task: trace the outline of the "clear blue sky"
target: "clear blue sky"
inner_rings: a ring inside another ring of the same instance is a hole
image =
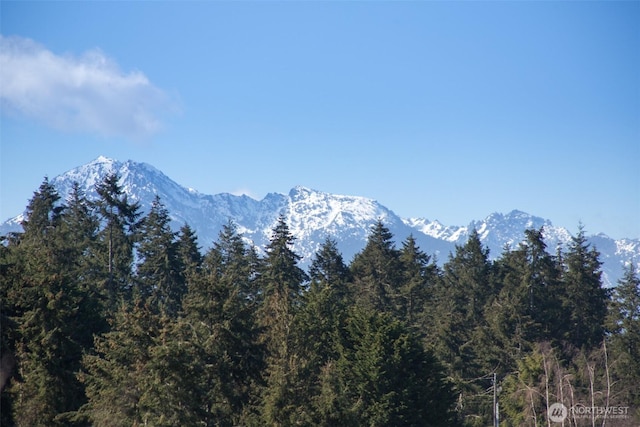
[[[610,236],[640,238],[640,1],[562,2],[276,1],[0,2],[1,183],[1,221],[21,212],[45,175],[52,177],[102,155],[151,163],[179,183],[206,193],[245,193],[259,199],[269,192],[285,193],[297,184],[323,191],[374,198],[404,217],[424,217],[451,225],[464,225],[493,213],[519,209],[548,219],[575,232],[582,221],[588,233],[604,232]]]

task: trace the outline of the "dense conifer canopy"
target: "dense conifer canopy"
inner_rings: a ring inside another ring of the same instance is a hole
[[[501,426],[548,425],[547,407],[556,402],[629,407],[627,418],[617,420],[615,426],[637,425],[640,405],[640,280],[632,265],[612,293],[602,287],[599,252],[588,245],[581,229],[565,252],[548,254],[541,230],[527,230],[521,244],[491,261],[476,232],[440,267],[409,236],[398,249],[388,228],[380,220],[371,228],[367,245],[346,265],[333,239],[327,239],[312,259],[307,273],[301,267],[285,217],[279,217],[264,252],[248,245],[232,222],[224,226],[210,250],[201,255],[195,233],[187,224],[175,233],[170,226],[171,216],[158,197],[145,217],[123,194],[114,175],[97,184],[98,200],[91,204],[76,186],[67,201],[62,201],[46,178],[28,205],[22,233],[4,237],[0,250],[0,287],[2,426],[94,425],[315,426],[488,426],[494,417],[493,394],[500,405]]]

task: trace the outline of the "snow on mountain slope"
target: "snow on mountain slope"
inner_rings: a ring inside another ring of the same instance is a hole
[[[513,210],[507,214],[493,213],[483,220],[473,221],[468,226],[445,226],[437,221],[431,221],[421,218],[415,218],[404,220],[406,224],[432,237],[445,240],[460,245],[464,244],[468,239],[470,231],[475,229],[479,234],[484,244],[491,248],[499,248],[496,252],[500,253],[505,246],[515,248],[522,240],[524,230],[533,228],[537,229],[544,228],[545,240],[549,248],[555,247],[556,242],[568,242],[572,236],[566,229],[553,226],[551,221],[516,210]]]
[[[308,262],[316,251],[328,237],[336,240],[346,262],[350,261],[354,255],[363,248],[372,226],[380,219],[393,234],[397,248],[412,233],[420,246],[431,249],[430,253],[437,254],[446,253],[453,248],[448,242],[444,242],[426,235],[417,233],[393,212],[374,200],[362,197],[330,194],[298,186],[292,189],[288,195],[288,206],[283,212],[292,233],[296,239],[294,247],[302,257],[304,262]]]
[[[439,239],[443,239],[456,245],[462,245],[467,241],[470,231],[475,229],[479,234],[482,242],[490,251],[490,258],[494,259],[500,256],[505,248],[515,249],[524,240],[524,231],[531,228],[538,229],[542,228],[544,239],[548,252],[554,254],[559,250],[565,250],[571,241],[572,235],[567,229],[555,226],[548,220],[515,210],[507,214],[493,213],[483,220],[473,221],[467,226],[443,226],[440,222],[419,218],[415,218],[404,220],[406,224],[421,232]],[[631,262],[640,267],[640,239],[630,239],[614,240],[603,234],[588,237],[588,241],[601,253],[603,281],[607,286],[615,285],[623,275],[623,266]]]
[[[424,218],[410,218],[403,220],[405,224],[412,228],[416,229],[418,231],[434,238],[443,240],[454,243],[458,242],[464,239],[468,236],[468,228],[463,226],[446,226],[437,221],[430,221]]]
[[[89,198],[96,198],[95,186],[109,173],[117,172],[120,177],[120,184],[130,200],[139,202],[143,213],[147,212],[157,194],[170,213],[173,228],[177,229],[187,222],[196,232],[201,246],[206,250],[216,240],[222,227],[230,221],[234,222],[247,241],[253,243],[259,250],[264,248],[271,236],[271,232],[279,216],[284,215],[294,238],[294,250],[302,256],[303,266],[308,265],[314,253],[328,237],[335,239],[346,262],[350,262],[353,256],[363,248],[372,225],[380,219],[393,234],[398,248],[409,235],[414,236],[421,249],[442,263],[446,261],[457,245],[464,245],[472,229],[477,230],[483,242],[489,249],[491,258],[497,258],[505,247],[515,248],[524,238],[524,231],[529,228],[543,228],[548,251],[555,253],[557,246],[566,247],[572,236],[566,229],[555,226],[548,220],[515,210],[506,214],[494,213],[481,220],[473,221],[466,226],[449,226],[422,218],[402,219],[389,209],[374,200],[362,197],[331,194],[299,186],[292,188],[288,194],[270,193],[261,200],[226,193],[207,195],[179,185],[151,165],[130,161],[122,162],[104,157],[98,158],[50,180],[65,200],[75,181]],[[607,285],[615,284],[622,275],[623,263],[633,262],[640,267],[640,240],[623,239],[616,241],[602,234],[589,238],[602,255],[604,280]],[[21,215],[0,224],[0,234],[20,230]]]

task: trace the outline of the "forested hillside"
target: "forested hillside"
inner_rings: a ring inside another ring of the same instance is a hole
[[[549,409],[557,401],[570,409],[564,425],[634,426],[640,422],[640,279],[632,264],[615,290],[602,287],[599,254],[580,231],[562,253],[548,252],[540,229],[526,230],[524,243],[493,260],[475,232],[440,266],[409,237],[397,245],[392,234],[381,220],[371,228],[366,246],[347,265],[332,238],[325,241],[306,271],[299,267],[300,256],[291,249],[294,240],[284,217],[280,218],[264,251],[248,246],[230,221],[211,248],[202,254],[194,231],[186,223],[177,234],[170,229],[169,213],[158,197],[147,216],[125,196],[115,174],[96,184],[97,200],[89,202],[77,185],[62,205],[54,187],[46,179],[30,201],[22,232],[5,236],[0,247],[2,426],[11,426],[490,426],[498,403],[501,426],[550,426]]]

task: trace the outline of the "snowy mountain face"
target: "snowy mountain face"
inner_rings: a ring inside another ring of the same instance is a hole
[[[213,244],[223,226],[230,221],[236,224],[239,232],[260,251],[266,246],[279,216],[284,215],[291,232],[295,238],[294,249],[302,258],[303,267],[308,265],[315,252],[327,238],[335,239],[346,263],[350,262],[354,255],[364,248],[370,228],[380,219],[393,234],[398,248],[410,234],[414,237],[420,248],[429,255],[434,256],[440,264],[445,263],[457,245],[464,245],[471,231],[477,230],[484,245],[488,247],[492,258],[498,258],[505,247],[515,248],[523,240],[525,229],[542,227],[548,251],[554,254],[558,247],[566,247],[572,236],[566,229],[554,226],[550,221],[515,210],[506,214],[494,213],[482,220],[472,222],[466,226],[449,226],[422,218],[402,219],[389,209],[374,200],[362,197],[330,194],[303,187],[294,187],[287,195],[271,193],[259,201],[246,196],[237,196],[226,193],[207,195],[181,186],[150,165],[131,161],[121,162],[103,157],[55,177],[51,181],[65,201],[76,181],[89,199],[96,198],[95,186],[109,173],[117,172],[120,177],[120,184],[131,201],[139,202],[143,213],[147,213],[157,194],[171,215],[173,229],[177,231],[183,224],[189,224],[197,234],[200,245],[205,251]],[[622,275],[624,263],[633,262],[640,268],[640,240],[624,239],[617,241],[599,233],[589,239],[601,254],[603,277],[606,286],[615,285]],[[24,218],[20,215],[0,225],[0,235],[21,230],[20,221]]]

